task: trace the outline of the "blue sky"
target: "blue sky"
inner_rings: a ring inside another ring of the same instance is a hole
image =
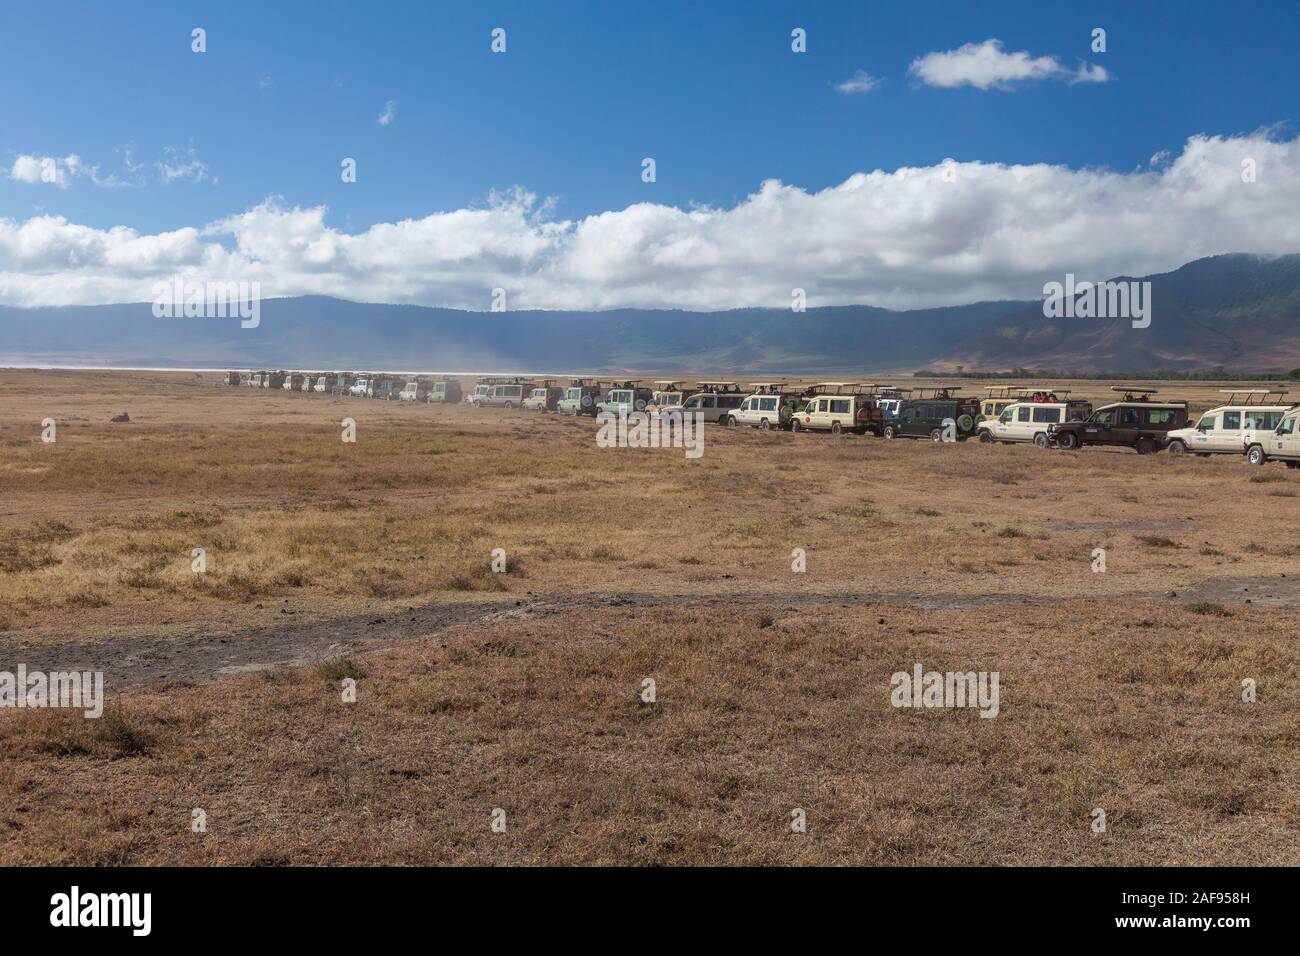
[[[47,215],[101,231],[123,226],[145,235],[202,226],[257,206],[272,195],[287,209],[326,207],[328,228],[350,235],[380,224],[483,206],[490,192],[517,186],[553,201],[545,215],[568,222],[645,202],[668,208],[736,207],[770,178],[815,194],[862,172],[958,162],[1042,164],[1130,173],[1163,151],[1178,157],[1190,136],[1246,136],[1266,128],[1273,140],[1292,140],[1300,114],[1300,6],[1293,2],[936,3],[520,3],[516,4],[354,3],[44,3],[8,8],[0,43],[0,169],[11,169],[21,156],[78,157],[84,173],[59,188],[0,174],[0,218],[19,223]],[[934,86],[908,68],[917,58],[993,39],[1007,52],[1053,59],[1061,73],[991,88]],[[861,70],[877,81],[870,92],[844,93],[836,88]],[[1083,62],[1104,68],[1108,82],[1068,82]],[[493,27],[507,29],[507,53],[495,56],[488,48]],[[191,53],[190,30],[199,25],[207,31],[207,53]],[[790,30],[806,28],[808,53],[791,53]],[[357,183],[340,181],[342,158],[357,160]],[[1106,53],[1090,50],[1094,26],[1107,30]],[[641,159],[656,160],[657,182],[641,182]],[[172,181],[161,182],[159,162],[177,169]],[[376,121],[391,100],[395,104],[389,124]]]

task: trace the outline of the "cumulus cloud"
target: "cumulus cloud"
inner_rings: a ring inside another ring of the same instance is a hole
[[[40,183],[54,185],[66,190],[70,180],[86,171],[77,155],[73,154],[61,158],[56,157],[22,154],[17,156],[9,172],[10,178],[16,181],[33,184]]]
[[[951,88],[969,85],[981,90],[996,89],[1010,89],[1022,82],[1047,79],[1065,80],[1071,83],[1108,81],[1110,77],[1105,68],[1094,64],[1082,63],[1073,72],[1051,56],[1033,56],[1028,51],[1006,52],[1000,39],[990,39],[980,43],[968,43],[955,50],[929,53],[914,60],[908,70],[927,85],[944,88]]]
[[[792,288],[804,288],[811,306],[856,303],[905,308],[1004,298],[1036,298],[1048,279],[1147,274],[1170,270],[1199,257],[1225,252],[1300,253],[1300,137],[1282,141],[1265,132],[1239,137],[1195,136],[1158,167],[1122,172],[1042,164],[1010,165],[969,161],[857,173],[838,184],[815,192],[771,179],[734,206],[680,208],[646,202],[575,219],[557,219],[551,206],[522,189],[492,195],[482,206],[435,213],[348,233],[330,224],[325,207],[295,208],[276,198],[204,226],[146,235],[129,228],[95,229],[52,216],[0,221],[0,303],[14,305],[88,304],[152,300],[154,283],[178,275],[196,281],[259,281],[266,297],[317,293],[364,301],[426,304],[486,310],[494,287],[506,288],[512,308],[602,309],[620,307],[715,309],[748,306],[788,307]],[[1242,182],[1243,161],[1252,160],[1255,182]]]
[[[382,126],[388,126],[394,121],[397,103],[393,100],[387,101],[383,110],[377,119],[378,124]]]
[[[847,94],[867,93],[877,88],[881,82],[880,78],[874,77],[862,70],[857,70],[852,77],[836,85],[837,91]]]

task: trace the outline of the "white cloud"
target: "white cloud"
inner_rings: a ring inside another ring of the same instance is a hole
[[[999,39],[990,39],[980,43],[968,43],[955,50],[929,53],[914,60],[909,67],[909,72],[928,85],[943,88],[952,88],[967,85],[983,90],[994,89],[1009,89],[1019,82],[1048,79],[1066,80],[1072,83],[1109,81],[1109,73],[1101,66],[1083,63],[1074,71],[1068,69],[1052,56],[1035,57],[1026,51],[1007,53]]]
[[[183,154],[175,147],[167,146],[163,152],[163,158],[154,164],[160,181],[166,185],[177,181],[200,182],[208,177],[208,167],[199,158],[195,149],[189,147]]]
[[[17,156],[9,172],[10,178],[16,181],[32,184],[40,183],[54,185],[66,190],[71,179],[85,172],[78,155],[71,154],[63,158],[22,154]]]
[[[851,78],[836,85],[837,91],[847,94],[865,93],[870,92],[878,87],[882,81],[878,78],[874,77],[862,70],[857,70]]]
[[[378,124],[382,126],[388,126],[394,121],[397,103],[393,99],[386,102],[383,112],[382,112],[377,119]]]
[[[714,309],[753,305],[789,307],[791,288],[805,288],[811,306],[856,303],[907,308],[1002,298],[1037,298],[1047,279],[1147,274],[1170,270],[1199,257],[1225,252],[1300,253],[1300,137],[1280,141],[1263,132],[1239,137],[1194,136],[1159,168],[1120,172],[1042,164],[1008,165],[973,161],[931,166],[863,172],[815,193],[771,179],[735,206],[678,208],[646,202],[571,220],[557,219],[547,203],[520,189],[492,196],[486,204],[345,232],[329,224],[325,207],[288,207],[277,197],[211,224],[150,235],[125,227],[95,229],[52,216],[0,221],[0,304],[41,305],[150,301],[154,282],[180,275],[200,281],[259,281],[267,297],[317,293],[352,299],[487,309],[492,287],[507,288],[512,308],[664,307]],[[1254,160],[1257,182],[1241,182],[1244,159]]]

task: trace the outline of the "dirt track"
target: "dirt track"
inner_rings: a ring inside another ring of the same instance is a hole
[[[1052,599],[1020,595],[885,594],[865,593],[775,595],[762,591],[711,596],[644,594],[541,595],[526,599],[445,603],[417,607],[397,614],[363,616],[253,629],[240,633],[198,632],[174,638],[141,637],[94,643],[69,640],[0,649],[0,670],[12,670],[21,662],[30,670],[100,670],[114,689],[149,686],[176,679],[201,680],[302,665],[388,647],[402,641],[432,636],[455,625],[490,625],[497,620],[524,619],[616,607],[693,607],[743,606],[769,608],[777,612],[817,606],[909,606],[924,610],[947,610],[994,605],[1049,603]],[[1124,595],[1129,600],[1213,601],[1271,607],[1300,607],[1300,577],[1270,580],[1215,578],[1187,591],[1174,594],[1135,593]]]

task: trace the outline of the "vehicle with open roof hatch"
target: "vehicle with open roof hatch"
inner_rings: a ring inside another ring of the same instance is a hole
[[[1278,426],[1287,410],[1295,404],[1283,401],[1286,391],[1266,388],[1242,388],[1238,389],[1221,389],[1220,392],[1229,396],[1226,403],[1204,412],[1195,425],[1169,431],[1163,440],[1171,456],[1192,453],[1201,456],[1217,454],[1243,454],[1252,436],[1271,432]]]
[[[1112,391],[1122,394],[1122,400],[1098,407],[1085,421],[1069,421],[1048,427],[1049,439],[1063,449],[1072,450],[1088,445],[1128,446],[1133,448],[1140,454],[1149,454],[1159,450],[1169,432],[1185,427],[1188,419],[1188,407],[1186,401],[1163,401],[1155,399],[1158,389],[1133,386],[1111,386]]]

